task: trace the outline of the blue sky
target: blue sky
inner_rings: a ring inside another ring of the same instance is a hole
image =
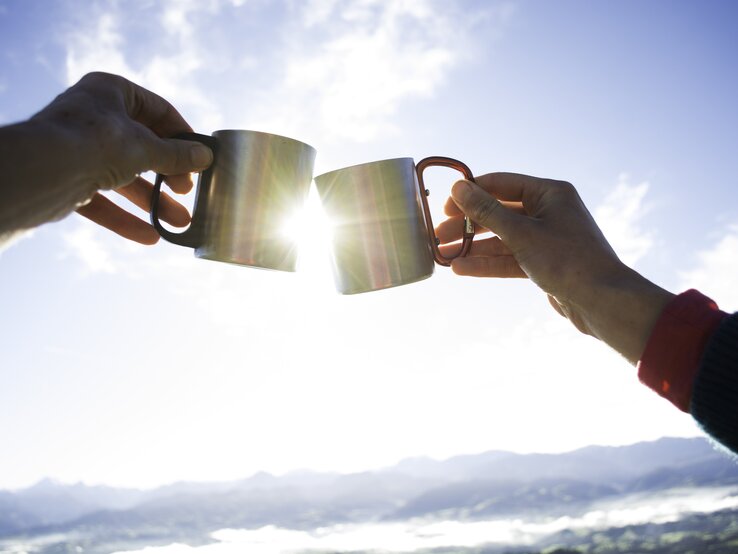
[[[338,296],[332,287],[324,227],[315,197],[311,197],[298,274],[262,272],[195,259],[190,251],[164,243],[148,248],[130,244],[75,215],[41,228],[0,253],[0,348],[0,487],[20,487],[46,476],[67,480],[147,487],[180,479],[234,479],[261,470],[283,472],[298,468],[349,471],[378,467],[416,454],[440,457],[486,450],[561,451],[593,443],[622,444],[669,435],[699,435],[692,421],[638,383],[634,369],[603,345],[578,334],[549,308],[544,296],[529,282],[463,279],[439,267],[432,279],[405,287],[353,297]],[[463,160],[477,173],[506,170],[573,181],[623,260],[675,293],[695,285],[728,309],[738,309],[737,107],[738,7],[732,2],[535,2],[320,0],[301,2],[256,0],[71,2],[0,1],[0,123],[26,119],[89,70],[121,73],[171,100],[199,132],[241,127],[285,134],[317,147],[316,174],[355,163],[401,156],[449,155]],[[454,175],[440,172],[432,182],[436,212]]]

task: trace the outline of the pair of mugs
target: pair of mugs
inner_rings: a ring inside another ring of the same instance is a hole
[[[210,136],[192,133],[179,135],[175,138],[198,141],[213,150],[213,163],[199,176],[191,225],[187,230],[177,233],[164,229],[159,220],[159,199],[163,176],[157,174],[150,212],[152,224],[163,238],[172,243],[194,248],[196,257],[267,269],[295,271],[297,259],[296,243],[282,232],[286,221],[304,206],[311,183],[316,150],[307,144],[285,137],[255,131],[221,130]],[[336,170],[314,178],[324,210],[333,223],[332,251],[333,271],[337,288],[343,295],[367,292],[419,281],[433,275],[434,262],[449,266],[452,258],[446,258],[439,251],[423,182],[423,171],[432,165],[454,168],[470,180],[474,177],[466,165],[450,158],[432,157],[415,164],[411,158],[400,158],[367,163]],[[467,219],[459,257],[468,254],[474,234],[474,225]]]

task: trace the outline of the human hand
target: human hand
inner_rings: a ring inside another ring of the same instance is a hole
[[[438,226],[436,233],[442,244],[442,253],[452,255],[457,247],[448,243],[461,239],[464,213],[481,227],[480,232],[493,231],[496,236],[474,241],[468,256],[454,259],[451,266],[456,274],[481,277],[528,277],[546,293],[552,306],[583,332],[601,338],[633,362],[638,360],[652,327],[665,304],[672,295],[649,282],[621,262],[607,241],[572,185],[565,182],[508,173],[493,173],[474,178],[477,184],[462,180],[455,184],[445,210],[449,218]]]
[[[155,244],[160,237],[151,225],[117,205],[97,191],[114,190],[148,213],[153,185],[138,174],[151,170],[166,175],[165,180],[173,191],[182,194],[193,188],[190,173],[206,168],[212,161],[212,152],[200,143],[166,138],[192,129],[172,105],[159,96],[119,76],[103,73],[90,73],[58,97],[48,106],[32,118],[33,123],[41,123],[52,133],[61,133],[75,143],[78,153],[76,171],[84,189],[81,200],[86,203],[75,210],[80,214],[128,239],[145,244]],[[185,226],[191,221],[188,211],[168,195],[162,193],[160,203],[161,219],[175,226]]]

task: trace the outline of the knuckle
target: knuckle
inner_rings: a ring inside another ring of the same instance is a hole
[[[119,83],[125,79],[117,75],[99,71],[93,71],[86,74],[79,80],[79,84],[84,85],[97,85],[109,83]]]
[[[555,180],[557,181],[552,181],[552,187],[562,194],[573,195],[577,194],[577,191],[573,184],[567,181],[561,181]]]

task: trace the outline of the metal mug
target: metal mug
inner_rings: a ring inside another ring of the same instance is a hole
[[[334,223],[332,243],[333,273],[338,290],[343,294],[353,294],[383,289],[415,282],[431,277],[434,270],[434,262],[448,267],[454,257],[467,255],[474,236],[474,224],[466,217],[461,247],[457,255],[449,258],[443,256],[439,250],[427,198],[428,192],[423,181],[423,171],[430,166],[443,166],[458,170],[467,180],[474,180],[470,169],[460,161],[444,157],[431,157],[421,160],[416,166],[412,158],[401,158],[370,162],[333,171],[316,177],[315,182],[326,214]]]
[[[193,248],[197,257],[253,267],[295,272],[297,260],[297,249],[294,238],[286,235],[284,227],[288,219],[303,208],[310,188],[316,151],[313,147],[293,139],[261,132],[244,130],[218,130],[211,136],[192,133],[184,133],[173,138],[202,142],[211,149],[214,157],[211,166],[199,175],[191,225],[185,232],[176,233],[163,228],[158,217],[160,191],[163,177],[157,174],[150,212],[152,224],[163,238],[172,243]]]

